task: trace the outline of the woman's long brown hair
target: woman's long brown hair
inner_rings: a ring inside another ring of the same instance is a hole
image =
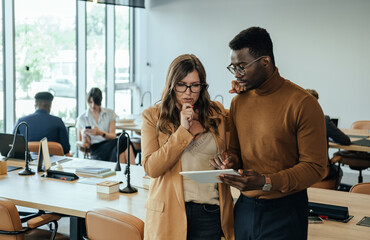
[[[211,101],[208,91],[207,92],[208,85],[206,81],[206,72],[200,60],[194,54],[185,54],[176,57],[170,65],[167,73],[165,86],[162,95],[160,103],[160,114],[157,126],[157,130],[167,134],[171,134],[170,123],[172,123],[176,130],[180,125],[180,119],[179,117],[180,113],[176,105],[177,100],[174,88],[176,84],[185,78],[190,73],[194,71],[198,72],[200,81],[203,86],[198,99],[193,108],[198,110],[199,121],[207,133],[211,128],[217,133],[217,122],[210,118],[212,113],[212,109],[221,114],[221,111],[215,103]]]

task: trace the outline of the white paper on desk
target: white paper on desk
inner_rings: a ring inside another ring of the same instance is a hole
[[[217,183],[222,182],[217,179],[217,177],[221,174],[227,174],[236,175],[240,176],[241,175],[234,170],[232,169],[225,169],[221,170],[215,170],[195,171],[191,171],[179,172],[181,175],[188,178],[198,182],[199,183]]]
[[[92,177],[90,178],[81,178],[76,182],[79,183],[87,184],[91,185],[95,185],[102,182],[107,181],[106,179],[96,178]]]

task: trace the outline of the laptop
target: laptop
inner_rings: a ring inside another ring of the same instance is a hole
[[[331,120],[334,124],[337,128],[338,126],[339,119],[337,118],[331,118]]]
[[[2,156],[7,157],[8,153],[10,150],[12,146],[13,142],[14,134],[0,133],[0,151]],[[10,157],[20,159],[25,159],[25,139],[23,135],[19,134],[16,135],[14,150],[14,155]]]

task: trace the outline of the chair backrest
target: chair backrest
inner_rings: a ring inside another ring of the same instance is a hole
[[[3,198],[0,198],[0,230],[7,231],[18,231],[22,229],[22,225],[19,214],[13,202]],[[0,234],[0,239],[5,240],[21,240],[25,239],[23,234],[19,235],[4,235]]]
[[[357,121],[353,123],[351,127],[353,129],[370,129],[370,121]]]
[[[64,156],[64,152],[63,148],[61,144],[57,142],[50,142],[48,141],[49,154],[54,155],[60,156]],[[37,152],[39,151],[39,147],[40,143],[39,141],[31,141],[33,142],[28,142],[28,147],[30,152]]]
[[[356,193],[369,194],[370,194],[370,182],[365,182],[367,183],[360,183],[353,185],[351,189],[350,188],[350,192]]]
[[[131,139],[130,137],[131,142],[133,145],[136,151],[141,151],[141,137],[132,137]]]
[[[144,222],[138,218],[132,215],[116,210],[109,208],[100,208],[86,212],[86,226],[87,238],[91,240],[107,239],[114,240],[126,239],[135,240],[142,240],[144,237]]]

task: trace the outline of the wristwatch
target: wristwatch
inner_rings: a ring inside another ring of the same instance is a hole
[[[270,177],[265,176],[265,183],[263,187],[262,186],[262,191],[269,192],[267,191],[271,191],[272,188],[271,179]]]
[[[104,133],[103,132],[102,137],[105,138],[106,134]]]

